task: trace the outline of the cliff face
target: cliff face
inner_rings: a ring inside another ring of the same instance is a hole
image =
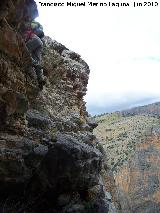
[[[44,37],[43,65],[47,83],[42,91],[38,87],[35,71],[31,64],[31,57],[26,47],[21,34],[21,28],[26,21],[30,18],[35,18],[38,13],[34,0],[20,0],[18,1],[6,0],[0,3],[0,93],[0,200],[0,211],[7,212],[62,212],[71,213],[87,212],[98,213],[115,212],[110,196],[106,193],[100,173],[102,162],[102,153],[96,148],[97,140],[93,133],[93,129],[96,125],[94,121],[88,117],[83,97],[86,93],[89,73],[89,67],[81,58],[78,54],[69,50],[64,46],[48,37]]]
[[[114,179],[114,191],[112,192],[114,196],[120,211],[127,213],[143,213],[160,212],[160,203],[159,196],[160,190],[159,186],[160,176],[160,170],[159,166],[160,160],[159,153],[160,155],[160,126],[158,109],[160,104],[156,103],[156,104],[149,105],[128,110],[100,116],[96,118],[99,125],[94,131],[98,138],[101,139],[103,147],[107,154],[105,160],[107,169],[111,172],[111,179],[106,179],[106,183],[110,184],[112,176]]]
[[[119,170],[115,176],[115,181],[117,189],[119,199],[121,200],[121,205],[124,212],[141,212],[145,213],[156,212],[160,212],[160,196],[159,198],[160,190],[159,186],[160,176],[160,140],[159,135],[151,135],[148,139],[137,145],[134,155],[129,159],[127,163],[123,165],[121,169]]]

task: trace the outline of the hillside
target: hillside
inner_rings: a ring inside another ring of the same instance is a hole
[[[106,164],[109,170],[113,172],[116,189],[116,194],[117,198],[120,203],[122,212],[127,213],[134,212],[138,213],[145,212],[143,213],[159,212],[160,208],[160,200],[158,196],[159,192],[160,170],[159,164],[160,160],[160,127],[159,112],[160,104],[156,103],[145,106],[135,108],[121,112],[117,112],[109,114],[105,114],[98,116],[95,118],[98,123],[98,127],[94,131],[95,135],[101,140],[101,143],[106,153]]]
[[[148,115],[158,117],[160,116],[160,102],[156,102],[156,103],[146,105],[132,108],[127,110],[125,110],[121,112],[123,116],[139,115]]]
[[[98,126],[94,131],[95,135],[100,139],[105,150],[107,150],[107,161],[109,168],[110,168],[114,171],[118,169],[128,158],[134,151],[135,149],[136,143],[140,142],[150,135],[155,128],[160,128],[160,123],[159,119],[151,116],[144,115],[124,116],[120,114],[122,113],[111,113],[113,114],[108,114],[103,116],[97,117],[96,120],[98,124]]]

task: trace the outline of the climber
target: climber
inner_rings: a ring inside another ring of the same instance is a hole
[[[43,69],[41,66],[41,57],[43,46],[42,38],[44,37],[44,34],[42,26],[37,22],[36,21],[32,21],[30,22],[25,24],[24,34],[24,38],[26,43],[26,45],[28,49],[31,54],[32,60],[32,64],[35,69],[40,90],[41,89],[43,89],[43,85],[45,84],[45,79],[43,75]]]

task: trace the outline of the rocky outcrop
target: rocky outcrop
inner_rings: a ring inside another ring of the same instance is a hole
[[[93,129],[97,124],[87,114],[83,97],[86,93],[89,74],[89,68],[85,61],[83,61],[79,55],[57,42],[52,40],[48,37],[44,37],[43,63],[44,73],[48,81],[42,90],[39,89],[34,68],[32,66],[32,61],[23,39],[23,26],[26,21],[36,17],[38,13],[34,0],[18,0],[20,1],[5,0],[0,5],[0,103],[0,190],[0,212],[24,212],[28,213],[37,212],[50,212],[77,213],[82,212],[103,213],[112,212],[111,199],[105,190],[100,173],[103,155],[97,147],[97,140],[93,133]]]
[[[160,190],[159,186],[160,176],[160,140],[159,135],[153,135],[141,143],[137,145],[136,150],[134,154],[127,163],[122,166],[121,170],[119,170],[115,176],[115,181],[118,195],[121,205],[123,212],[135,212],[139,213],[139,212],[143,213],[160,212],[160,196],[159,198]]]

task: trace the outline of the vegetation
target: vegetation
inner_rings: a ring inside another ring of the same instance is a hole
[[[96,116],[95,118],[99,125],[98,126],[94,131],[94,133],[99,139],[100,140],[103,147],[107,154],[107,164],[109,168],[113,171],[115,171],[125,163],[133,153],[135,149],[136,144],[142,142],[140,141],[144,139],[147,137],[152,134],[152,130],[156,127],[160,128],[160,125],[158,117],[146,115],[140,115],[142,114],[126,116],[119,112],[115,112],[115,113],[108,114],[104,114],[99,116]]]

